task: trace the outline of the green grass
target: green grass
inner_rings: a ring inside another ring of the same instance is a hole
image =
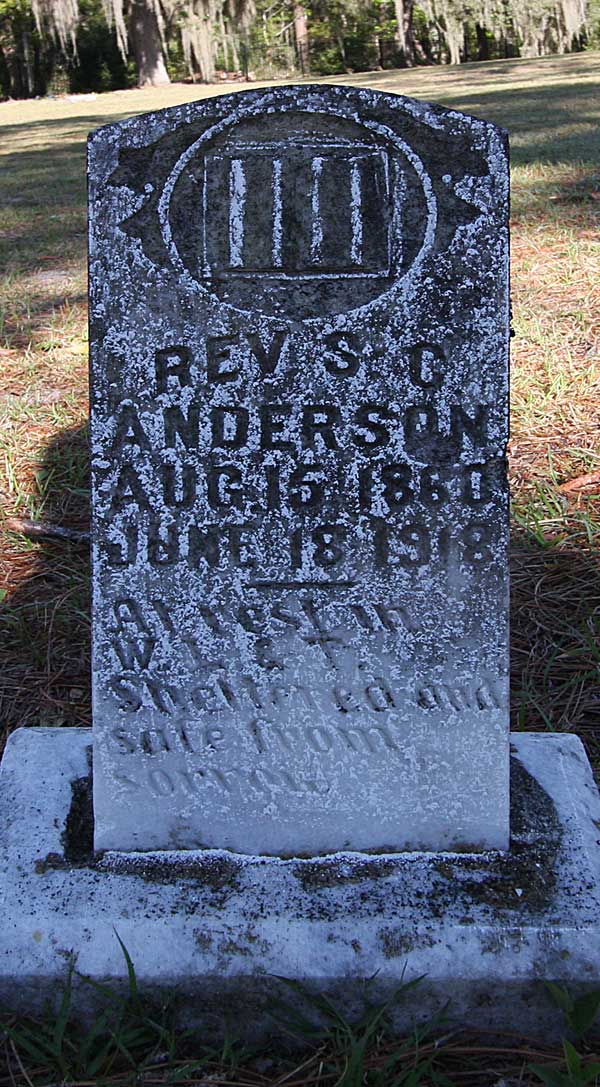
[[[0,1016],[0,1036],[4,1041],[4,1058],[0,1057],[0,1086],[49,1087],[50,1083],[74,1087],[123,1087],[138,1084],[203,1086],[218,1082],[222,1087],[388,1087],[510,1087],[546,1084],[550,1087],[594,1087],[600,1080],[600,1065],[590,1037],[600,1006],[600,989],[575,998],[561,986],[547,984],[548,996],[562,1010],[565,1034],[561,1047],[521,1036],[479,1032],[475,1035],[448,1027],[447,1008],[427,1023],[419,1016],[419,978],[401,985],[386,1005],[372,1004],[367,983],[362,1007],[350,1020],[324,995],[313,995],[297,982],[280,981],[264,1011],[278,1038],[278,1045],[248,1046],[229,1029],[212,1045],[195,1030],[177,1028],[177,995],[164,993],[160,1002],[149,1000],[138,987],[134,964],[117,934],[127,964],[128,990],[124,995],[79,975],[70,966],[54,1007],[38,1018]],[[74,982],[94,986],[97,1012],[92,1022],[80,1024],[73,1012],[72,991]],[[404,1037],[398,1037],[392,1026],[393,1010],[409,1005],[416,1023]]]

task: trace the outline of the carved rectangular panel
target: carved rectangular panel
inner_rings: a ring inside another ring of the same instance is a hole
[[[391,207],[403,179],[390,175],[390,163],[385,151],[344,144],[338,147],[327,143],[288,149],[284,143],[265,143],[234,147],[205,157],[201,188],[202,214],[202,272],[208,276],[263,275],[294,277],[327,275],[389,275],[391,259],[390,249]],[[390,193],[390,184],[395,185],[396,193]]]
[[[96,848],[131,850],[212,847],[285,856],[357,851],[506,848],[508,839],[507,506],[506,478],[508,314],[507,158],[502,134],[491,125],[432,106],[363,90],[298,87],[231,95],[105,127],[90,139],[90,282],[94,520],[94,779]]]

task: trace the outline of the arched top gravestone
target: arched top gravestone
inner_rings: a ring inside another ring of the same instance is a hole
[[[375,851],[507,848],[508,841],[507,530],[508,182],[506,140],[495,126],[428,104],[360,89],[303,85],[217,97],[101,128],[90,139],[90,277],[94,485],[94,787],[96,848],[130,850],[222,848],[244,853],[307,856],[341,850]]]

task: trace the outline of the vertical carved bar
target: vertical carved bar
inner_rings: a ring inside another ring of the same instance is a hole
[[[283,232],[282,214],[283,210],[282,203],[282,164],[280,159],[274,159],[273,164],[272,184],[273,196],[273,223],[272,248],[273,266],[279,269],[282,265],[282,246]]]
[[[391,267],[401,267],[403,258],[403,224],[404,208],[406,197],[406,178],[399,164],[393,163],[392,168],[391,184],[393,189],[392,214],[392,228],[389,233],[388,244],[390,248],[389,261]],[[390,182],[389,174],[386,169],[386,180],[389,189]]]
[[[246,195],[246,179],[243,160],[235,159],[231,161],[230,174],[229,235],[230,263],[232,267],[243,267],[244,221]]]
[[[323,157],[313,157],[311,165],[312,184],[311,193],[312,223],[311,246],[311,259],[313,263],[319,263],[322,258],[323,228],[323,223],[320,202],[320,183],[323,167]]]
[[[351,262],[358,265],[362,264],[363,242],[362,199],[362,191],[360,167],[360,160],[354,159],[351,165],[351,180],[350,184],[351,196],[351,227],[352,231],[351,246]]]

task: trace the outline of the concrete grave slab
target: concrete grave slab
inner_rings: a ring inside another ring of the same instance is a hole
[[[222,851],[93,854],[89,729],[20,729],[10,737],[0,773],[0,825],[2,926],[0,930],[0,1004],[31,1013],[60,996],[59,987],[71,959],[80,974],[124,988],[127,976],[115,929],[129,950],[142,988],[156,996],[174,986],[181,992],[180,1018],[218,1033],[227,1015],[250,1038],[274,1031],[264,1005],[282,986],[275,975],[302,980],[308,988],[333,996],[341,1010],[352,1012],[366,999],[387,999],[404,980],[425,975],[417,994],[398,1006],[394,1016],[398,1031],[437,1012],[450,997],[449,1023],[558,1036],[562,1023],[541,982],[548,979],[566,985],[575,993],[600,984],[600,801],[581,742],[573,735],[512,735],[512,841],[508,854],[340,854],[306,860],[255,857]],[[76,978],[74,1002],[81,1015],[93,1015],[94,991]]]
[[[508,844],[507,543],[508,177],[505,135],[491,124],[429,104],[361,89],[302,85],[213,98],[101,128],[90,138],[90,284],[94,522],[94,660],[95,838],[97,849],[224,848],[250,854],[311,856],[336,850],[503,849]]]

